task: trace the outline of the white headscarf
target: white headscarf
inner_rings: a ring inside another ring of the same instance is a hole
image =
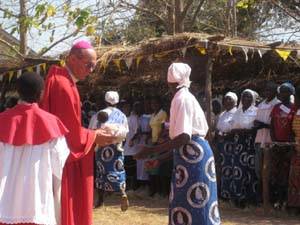
[[[224,97],[226,98],[227,97],[233,98],[232,99],[234,102],[236,107],[238,100],[238,99],[237,95],[233,92],[230,91],[226,93]]]
[[[254,106],[256,102],[256,100],[259,96],[258,93],[250,89],[246,89],[242,92],[241,96],[241,100],[242,98],[244,93],[249,93],[251,94],[253,98],[252,102],[252,106]],[[242,106],[242,101],[240,100],[239,108],[243,107]]]
[[[114,91],[108,91],[107,93],[106,91],[105,97],[105,101],[111,104],[112,105],[116,105],[119,101],[119,96],[118,92]]]
[[[189,79],[191,72],[191,68],[188,64],[182,63],[172,63],[168,69],[168,73],[167,80],[169,83],[176,83],[180,84],[176,87],[178,88],[185,87],[189,88],[191,83],[190,79]]]

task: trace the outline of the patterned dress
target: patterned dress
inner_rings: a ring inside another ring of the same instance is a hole
[[[214,157],[211,149],[207,141],[197,136],[193,136],[191,141],[187,145],[183,146],[178,150],[175,150],[173,154],[174,158],[174,164],[170,196],[169,225],[177,225],[181,224],[188,225],[217,225],[221,223],[218,207],[216,178]]]
[[[118,150],[116,144],[111,145],[99,148],[95,155],[96,161],[96,167],[95,182],[96,188],[109,192],[124,192],[126,188],[126,174],[124,168],[124,155],[122,151]],[[122,125],[127,123],[127,118],[119,109],[115,108],[110,115],[108,120],[106,123],[118,124]]]
[[[251,132],[247,133],[234,133],[230,141],[227,140],[223,146],[221,153],[222,176],[221,183],[221,196],[226,199],[230,199],[238,201],[244,201],[248,202],[255,201],[257,192],[258,184],[257,178],[255,172],[255,150],[254,146],[255,132]]]

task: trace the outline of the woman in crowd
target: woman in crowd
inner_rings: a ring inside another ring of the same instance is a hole
[[[150,99],[146,98],[145,98],[143,102],[140,106],[142,108],[139,110],[143,112],[139,118],[139,125],[140,125],[138,133],[134,139],[138,138],[140,144],[144,145],[145,144],[147,145],[151,143],[151,129],[149,124],[151,117],[151,112],[150,103],[151,103]],[[149,177],[145,169],[145,159],[138,159],[137,162],[137,181],[138,179],[140,185],[143,186],[150,184],[148,183]]]
[[[292,151],[292,147],[289,143],[293,140],[292,129],[292,123],[294,115],[296,110],[294,105],[291,101],[291,95],[295,94],[295,89],[291,83],[283,83],[279,88],[279,98],[282,102],[276,105],[275,105],[272,111],[271,116],[271,135],[272,141],[278,144],[272,148],[271,161],[271,182],[271,200],[274,204],[274,208],[285,208],[287,200],[288,180],[290,165],[290,159]]]
[[[296,89],[296,94],[295,99],[297,110],[293,120],[293,124],[292,125],[294,133],[296,145],[291,160],[291,164],[289,178],[288,199],[288,206],[290,207],[297,208],[298,214],[300,211],[300,159],[300,87],[299,85]]]
[[[169,224],[210,225],[217,225],[221,223],[219,214],[217,198],[217,190],[214,157],[211,149],[205,138],[208,128],[204,113],[195,97],[189,92],[191,68],[187,64],[181,63],[173,63],[168,70],[168,86],[173,95],[170,112],[170,129],[169,133],[171,140],[163,144],[150,147],[145,145],[140,152],[135,156],[138,158],[143,158],[152,153],[156,153],[173,150],[174,164],[173,174],[171,186],[169,216]]]
[[[95,183],[98,190],[99,199],[95,206],[95,207],[103,205],[105,191],[106,192],[116,192],[121,194],[121,210],[126,211],[129,205],[127,196],[126,191],[126,176],[124,168],[124,155],[122,145],[119,140],[118,143],[112,144],[108,146],[100,147],[97,148],[95,157],[96,159],[96,166]],[[117,92],[113,91],[108,91],[105,95],[105,101],[107,105],[105,109],[100,111],[95,115],[98,119],[96,121],[94,120],[91,120],[90,128],[95,129],[100,127],[104,129],[107,127],[111,126],[115,136],[125,139],[128,132],[128,125],[126,115],[122,112],[116,107],[119,101],[119,96]],[[105,118],[98,117],[102,114]],[[96,122],[92,125],[93,121]]]
[[[158,144],[158,140],[162,132],[163,124],[166,120],[167,118],[167,114],[162,108],[162,102],[160,98],[158,97],[153,97],[151,100],[151,106],[152,114],[150,119],[149,124],[151,128],[151,143],[152,145],[156,145]],[[150,155],[146,162],[145,166],[148,174],[149,174],[149,178],[150,196],[153,197],[156,193],[160,193],[161,195],[161,187],[159,177],[159,170],[160,164],[159,166],[158,154],[154,154]]]
[[[231,157],[231,153],[229,153],[227,148],[231,145],[231,141],[228,135],[231,130],[233,122],[233,114],[236,112],[237,108],[236,109],[238,98],[236,94],[232,92],[229,92],[224,95],[223,104],[224,112],[221,113],[216,127],[216,137],[218,153],[219,157],[216,164],[219,187],[220,196],[225,199],[230,199],[230,184],[231,180],[229,174],[231,170],[231,164],[232,166]]]
[[[238,109],[234,114],[232,119],[233,121],[231,133],[232,143],[228,146],[226,150],[232,157],[232,166],[229,175],[231,177],[230,190],[230,197],[238,207],[244,207],[246,203],[256,203],[257,183],[257,179],[255,173],[255,153],[254,142],[256,131],[253,129],[254,125],[254,121],[256,117],[257,109],[255,106],[255,102],[257,97],[257,93],[249,89],[242,91],[240,104]]]
[[[123,103],[122,111],[124,112],[127,117],[129,132],[127,133],[126,140],[124,146],[124,153],[125,159],[124,161],[126,174],[127,182],[126,180],[127,188],[128,189],[133,189],[137,188],[136,172],[137,168],[136,165],[136,161],[137,160],[133,159],[133,155],[136,154],[136,149],[134,137],[135,137],[138,131],[139,127],[139,121],[138,108],[137,110],[138,103],[134,103],[131,108],[131,104],[127,101]]]

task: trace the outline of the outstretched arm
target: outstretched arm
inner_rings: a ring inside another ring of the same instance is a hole
[[[188,143],[190,139],[189,135],[184,133],[182,133],[173,139],[169,141],[159,145],[157,145],[153,147],[143,146],[141,150],[133,157],[136,159],[141,159],[145,158],[149,155],[155,153],[161,153],[167,151],[168,151],[179,148],[179,147]]]

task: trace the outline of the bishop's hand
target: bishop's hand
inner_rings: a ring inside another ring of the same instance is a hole
[[[117,137],[114,135],[109,131],[105,129],[100,129],[102,128],[95,130],[96,134],[95,143],[100,147],[106,146],[117,142]]]

